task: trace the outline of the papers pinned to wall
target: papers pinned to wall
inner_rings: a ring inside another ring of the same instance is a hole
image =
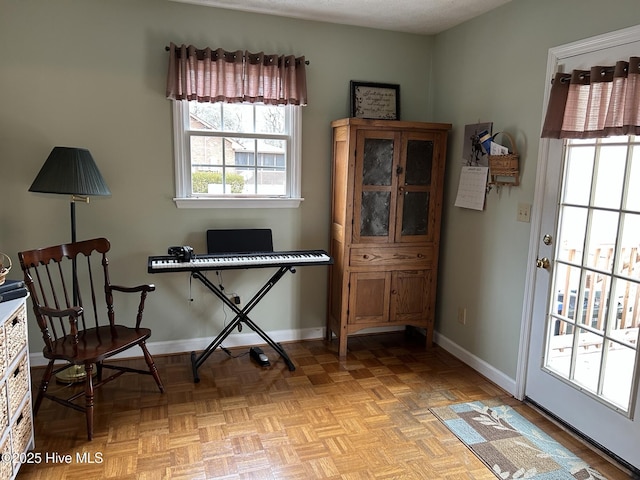
[[[459,185],[457,195],[455,202],[455,206],[478,210],[483,210],[484,208],[487,184],[488,167],[475,166],[463,166],[461,172]]]

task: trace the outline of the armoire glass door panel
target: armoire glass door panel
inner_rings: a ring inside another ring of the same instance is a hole
[[[405,185],[430,185],[431,181],[431,173],[433,160],[434,144],[432,140],[423,140],[409,139],[407,143],[406,168],[405,179]]]
[[[360,223],[360,237],[377,236],[383,237],[389,235],[389,225],[390,213],[391,193],[388,191],[363,191],[361,200]]]
[[[366,138],[364,141],[363,166],[363,177],[362,184],[373,186],[390,186],[392,182],[392,178],[394,154],[394,139]]]
[[[412,192],[410,191],[404,193],[403,200],[402,224],[401,231],[403,236],[414,235],[428,235],[428,230],[429,192],[421,191]]]

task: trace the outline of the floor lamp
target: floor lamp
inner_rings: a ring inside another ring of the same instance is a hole
[[[100,172],[91,154],[87,149],[71,147],[54,147],[29,189],[32,192],[70,195],[71,235],[71,241],[76,242],[76,218],[75,203],[80,201],[88,204],[90,196],[109,196],[111,192]],[[85,380],[86,374],[83,366],[79,365],[63,370],[55,378],[64,383],[73,383]],[[73,304],[77,304],[77,277],[74,259],[73,270]]]

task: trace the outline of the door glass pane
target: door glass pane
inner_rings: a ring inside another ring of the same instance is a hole
[[[600,336],[584,329],[580,328],[578,331],[578,342],[576,346],[576,355],[573,380],[581,386],[594,394],[598,391],[599,370],[601,363],[603,337]]]
[[[563,247],[558,250],[557,259],[572,263],[581,264],[584,245],[584,233],[586,226],[588,210],[586,208],[574,207],[563,207],[557,244]]]
[[[385,236],[389,235],[389,220],[391,193],[382,191],[362,191],[360,236]]]
[[[580,285],[581,269],[576,267],[569,266],[563,263],[557,263],[555,271],[555,276],[554,283],[556,286],[556,306],[555,313],[572,321],[576,321],[577,293]]]
[[[402,235],[426,235],[428,232],[428,219],[429,197],[429,192],[406,192],[404,196],[402,226]]]
[[[639,337],[638,326],[640,323],[638,316],[638,311],[640,307],[640,286],[637,282],[618,279],[615,285],[612,310],[609,314],[614,316],[610,323],[609,336],[614,339],[631,347],[635,347],[638,343]]]
[[[632,152],[640,147],[635,137],[617,137],[604,140],[568,141],[565,146],[563,194],[558,210],[559,214],[555,259],[552,264],[553,294],[549,308],[544,366],[566,382],[591,393],[594,398],[628,415],[631,410],[631,398],[638,375],[634,374],[638,360],[640,288],[640,198],[635,193],[638,189],[630,180],[640,181],[640,158]]]
[[[363,167],[363,185],[391,186],[392,181],[393,153],[394,143],[392,139],[382,139],[366,138],[364,142]]]
[[[629,401],[631,393],[631,386],[633,385],[634,363],[636,353],[634,349],[611,341],[607,341],[607,357],[604,370],[604,382],[602,392],[604,397],[618,407],[624,410],[629,410]]]
[[[640,280],[640,265],[639,252],[640,246],[638,242],[638,232],[640,232],[640,215],[628,213],[623,215],[623,223],[620,242],[621,248],[616,271],[621,275],[638,280]]]
[[[406,170],[405,177],[405,185],[430,185],[431,181],[431,174],[433,155],[433,141],[417,140],[409,140],[407,146]]]
[[[608,208],[620,208],[622,189],[624,185],[624,177],[626,161],[627,147],[619,145],[609,145],[601,149],[600,156],[607,161],[599,162],[594,199],[594,206]]]
[[[636,146],[633,150],[628,183],[630,185],[640,185],[640,149]],[[626,209],[640,212],[640,188],[629,188],[626,193]]]
[[[591,180],[595,151],[594,145],[586,145],[576,146],[568,151],[565,165],[566,171],[565,184],[563,193],[566,204],[584,205],[588,205],[590,196],[591,186]]]
[[[585,278],[580,315],[578,319],[581,324],[587,325],[596,330],[604,330],[606,325],[607,304],[611,283],[611,277],[593,271],[585,270],[583,274]]]
[[[558,319],[554,319],[552,325],[552,330],[549,335],[549,339],[547,347],[548,351],[546,357],[546,367],[550,370],[555,372],[565,377],[569,377],[573,347],[573,337],[572,333],[575,327],[562,320]]]
[[[587,250],[587,256],[585,260],[586,265],[610,273],[612,269],[613,253],[617,235],[619,215],[618,212],[605,211],[599,210],[592,210],[592,216],[589,231]]]

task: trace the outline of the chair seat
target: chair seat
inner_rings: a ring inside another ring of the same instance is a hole
[[[87,329],[79,333],[77,350],[71,335],[59,338],[52,343],[53,347],[50,351],[46,346],[43,353],[44,358],[65,360],[74,364],[79,364],[99,362],[133,346],[149,338],[152,330],[145,328],[132,328],[121,325],[114,325],[115,332],[108,326]]]

